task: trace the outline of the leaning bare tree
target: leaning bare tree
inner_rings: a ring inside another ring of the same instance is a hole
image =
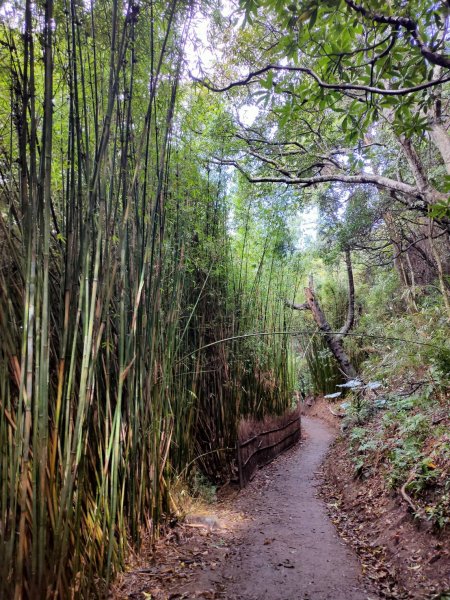
[[[285,301],[286,305],[295,310],[309,310],[330,351],[331,351],[337,362],[342,373],[349,379],[357,377],[357,372],[343,346],[343,339],[353,327],[355,314],[355,291],[350,249],[346,247],[345,254],[345,258],[347,270],[348,286],[348,307],[346,320],[339,332],[334,332],[322,308],[315,292],[313,278],[310,276],[309,285],[305,289],[305,303],[301,304]]]

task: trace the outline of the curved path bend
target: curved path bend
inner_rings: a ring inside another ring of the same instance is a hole
[[[315,494],[318,483],[317,473],[335,434],[323,421],[308,417],[302,417],[303,443],[279,458],[266,469],[260,472],[255,480],[235,499],[234,508],[249,517],[247,528],[240,533],[238,546],[217,570],[214,577],[216,586],[221,590],[220,597],[232,600],[373,600],[378,597],[366,588],[362,579],[360,565],[357,558],[339,537],[327,514],[325,503]]]

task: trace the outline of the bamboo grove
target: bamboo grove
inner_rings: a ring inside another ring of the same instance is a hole
[[[169,483],[195,463],[218,478],[229,468],[239,415],[282,411],[290,402],[292,379],[285,336],[203,347],[214,341],[259,328],[268,331],[286,328],[285,308],[272,298],[285,293],[282,269],[269,265],[263,248],[258,269],[250,270],[229,239],[226,172],[208,170],[195,160],[180,115],[191,101],[186,90],[185,48],[194,6],[184,1],[50,0],[40,4],[27,0],[24,5],[11,3],[1,26],[0,85],[1,136],[0,141],[0,597],[25,598],[103,596],[112,576],[123,566],[129,543],[138,544],[144,530],[155,534],[161,518],[173,509]]]

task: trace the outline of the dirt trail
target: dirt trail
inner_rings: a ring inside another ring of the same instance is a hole
[[[335,434],[334,430],[322,420],[310,417],[302,417],[302,443],[288,451],[258,473],[253,481],[246,489],[202,514],[192,515],[171,536],[159,542],[150,554],[140,553],[138,564],[124,575],[113,596],[115,600],[151,598],[157,600],[168,599],[285,600],[375,600],[379,596],[367,588],[362,578],[360,565],[355,555],[339,537],[327,513],[327,506],[315,493],[320,481],[318,472]]]
[[[230,600],[310,600],[360,600],[377,597],[373,592],[368,592],[361,579],[361,569],[357,559],[340,539],[328,517],[324,503],[316,497],[317,472],[334,437],[333,431],[323,421],[304,416],[302,423],[305,440],[302,446],[281,457],[258,477],[263,480],[250,485],[235,501],[234,508],[250,516],[254,519],[240,537],[240,545],[215,575],[215,583],[221,585],[223,596]]]

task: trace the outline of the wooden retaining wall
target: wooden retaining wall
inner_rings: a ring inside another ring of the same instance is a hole
[[[237,453],[239,473],[239,483],[241,488],[244,488],[253,477],[257,469],[269,463],[281,453],[299,441],[301,432],[301,419],[299,415],[281,427],[262,432],[255,436],[244,442],[238,442],[237,447]]]

